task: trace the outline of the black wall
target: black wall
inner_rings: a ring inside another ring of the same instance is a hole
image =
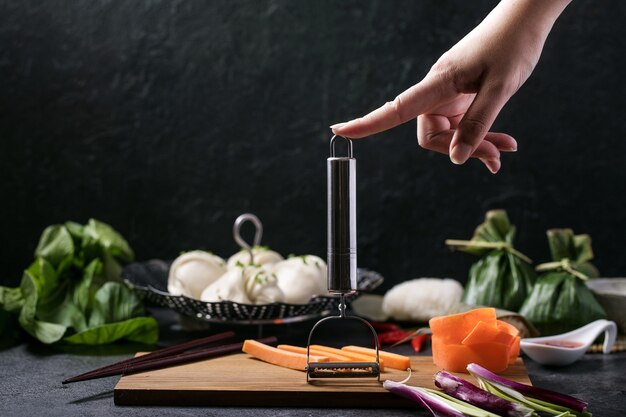
[[[70,219],[83,222],[91,216],[110,223],[127,237],[140,259],[175,257],[180,251],[201,247],[226,256],[238,249],[231,238],[231,224],[237,215],[251,210],[265,223],[264,243],[284,253],[325,253],[325,163],[330,124],[364,114],[421,79],[438,57],[480,21],[496,1],[171,1],[46,1],[0,0],[0,282],[16,284],[45,225]],[[558,21],[533,76],[504,109],[494,127],[512,134],[520,142],[517,154],[504,156],[502,172],[493,176],[477,160],[460,167],[452,165],[446,157],[417,148],[414,122],[354,144],[359,169],[359,264],[383,272],[390,284],[417,276],[451,276],[464,281],[472,256],[448,252],[443,243],[444,238],[468,238],[488,208],[506,208],[519,229],[518,247],[538,261],[547,260],[546,228],[567,226],[592,235],[599,268],[606,276],[626,274],[625,237],[626,139],[624,123],[626,2],[575,0]]]

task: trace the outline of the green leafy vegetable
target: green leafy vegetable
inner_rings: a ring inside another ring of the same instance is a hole
[[[0,310],[3,310],[9,313],[13,313],[18,312],[22,307],[24,301],[20,287],[16,288],[0,287]]]
[[[73,256],[75,249],[74,242],[70,233],[67,228],[62,225],[52,225],[45,229],[41,237],[35,252],[36,257],[45,259],[55,268],[69,257]]]
[[[35,260],[24,272],[20,286],[16,288],[0,287],[0,338],[16,334],[17,323],[29,334],[44,343],[64,342],[77,344],[103,344],[122,339],[145,343],[155,343],[158,337],[158,324],[152,317],[142,317],[146,314],[141,301],[120,279],[121,263],[133,260],[133,251],[123,237],[112,228],[104,223],[91,219],[85,226],[72,222],[50,226],[44,230],[35,251]]]
[[[24,299],[24,303],[20,311],[19,318],[19,322],[23,329],[36,338],[44,343],[52,343],[57,341],[62,338],[68,326],[60,324],[48,322],[38,319],[36,315],[39,298],[39,294],[38,283],[40,289],[42,286],[42,280],[36,278],[27,270],[24,274],[20,287]]]
[[[469,272],[469,279],[463,297],[463,301],[468,304],[488,306],[514,311],[519,309],[530,291],[535,280],[536,275],[530,264],[531,260],[513,247],[513,243],[516,231],[515,226],[510,224],[506,211],[502,210],[493,210],[486,213],[485,221],[477,227],[471,241],[447,240],[446,244],[465,252],[481,256],[480,260],[473,264]]]
[[[90,219],[84,230],[84,236],[90,238],[99,245],[100,245],[104,253],[105,253],[124,262],[131,262],[134,258],[134,253],[124,238],[107,224]]]
[[[587,235],[575,235],[571,229],[552,229],[547,232],[548,240],[553,261],[537,266],[537,270],[546,272],[540,276],[528,297],[519,312],[530,321],[545,335],[561,333],[575,329],[595,320],[606,318],[606,313],[585,284],[584,280],[599,276],[597,269],[589,262],[593,257],[591,245],[591,238]]]
[[[122,339],[130,341],[148,344],[154,344],[158,339],[158,325],[155,319],[151,317],[139,317],[123,321],[101,325],[96,327],[90,328],[84,331],[65,338],[64,341],[73,344],[97,345],[110,343]]]
[[[19,313],[23,305],[23,301],[22,293],[20,288],[14,288],[0,287],[0,349],[6,348],[15,344],[19,341],[20,335],[17,316],[15,313]]]
[[[145,312],[142,301],[138,298],[132,290],[118,283],[108,282],[101,287],[95,294],[92,312],[89,321],[89,327],[93,327],[108,323],[125,321],[132,318],[142,316]]]

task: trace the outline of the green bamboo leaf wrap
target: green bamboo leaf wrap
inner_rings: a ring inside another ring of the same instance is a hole
[[[589,262],[593,257],[591,246],[591,238],[587,235],[575,235],[571,229],[552,229],[547,232],[548,240],[553,262],[539,265],[538,269],[547,271],[540,276],[520,310],[520,314],[524,316],[536,326],[543,335],[557,334],[575,329],[595,320],[606,318],[606,313],[585,284],[584,279],[593,278],[599,275],[597,269]]]
[[[485,221],[477,227],[471,241],[463,241],[447,240],[447,244],[465,252],[482,257],[470,268],[468,280],[463,297],[463,302],[468,304],[488,306],[514,311],[519,309],[531,290],[536,276],[528,258],[513,247],[513,243],[516,231],[515,226],[510,224],[506,211],[502,210],[493,210],[486,213]]]

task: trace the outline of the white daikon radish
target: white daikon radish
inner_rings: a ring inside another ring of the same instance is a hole
[[[286,260],[274,264],[272,270],[276,276],[278,281],[278,285],[284,294],[286,303],[295,304],[307,304],[313,295],[327,295],[327,264],[320,258],[313,255],[304,255],[290,258]]]
[[[175,295],[184,295],[193,298],[199,299],[203,290],[222,276],[226,271],[226,262],[220,257],[204,251],[197,250],[181,254],[172,264],[169,271],[168,284],[168,293]]]
[[[401,320],[421,322],[427,322],[431,317],[450,314],[460,302],[463,292],[463,288],[460,283],[452,279],[426,278],[420,278],[404,282],[395,286],[386,293],[383,299],[382,309],[385,314],[397,320]]]

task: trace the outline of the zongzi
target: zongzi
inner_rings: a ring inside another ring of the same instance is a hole
[[[584,281],[598,276],[598,270],[589,262],[593,257],[591,238],[587,235],[575,235],[571,229],[553,229],[548,231],[547,235],[553,262],[543,264],[536,266],[538,271],[544,272],[537,280],[531,292],[521,308],[520,313],[533,323],[543,335],[548,335],[562,333],[575,329],[595,320],[606,318],[605,312],[586,285]]]
[[[469,272],[469,278],[463,296],[463,302],[473,305],[489,306],[513,311],[517,311],[525,300],[534,283],[536,275],[530,264],[531,260],[512,246],[516,231],[515,226],[510,224],[506,211],[502,210],[491,210],[486,213],[485,221],[477,227],[471,240],[467,241],[453,240],[446,240],[446,244],[465,252],[481,256],[480,260],[473,264]]]

